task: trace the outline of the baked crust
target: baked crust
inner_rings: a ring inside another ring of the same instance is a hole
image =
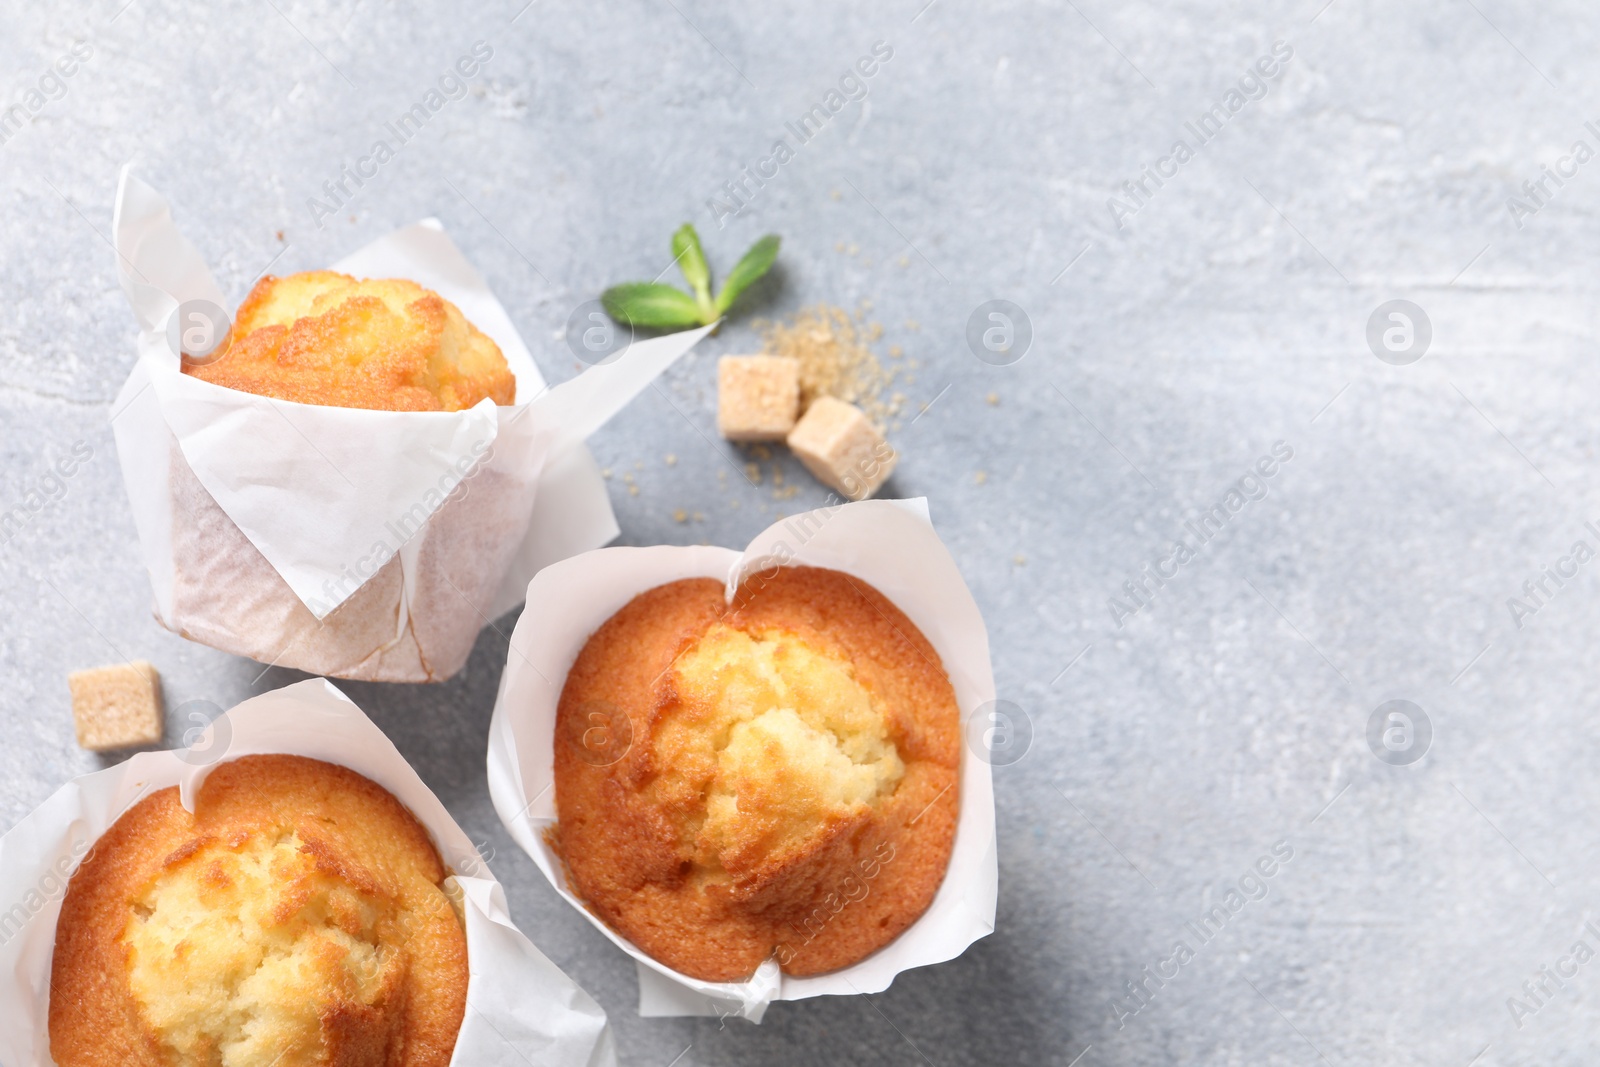
[[[219,765],[202,783],[193,816],[182,808],[175,786],[156,792],[129,809],[96,843],[69,883],[57,927],[49,1005],[50,1053],[59,1067],[242,1067],[275,1063],[280,1067],[446,1067],[465,1011],[468,970],[463,926],[440,885],[447,873],[424,827],[384,788],[346,768],[298,756],[258,754]]]
[[[184,365],[184,372],[217,385],[306,404],[401,411],[454,411],[472,407],[486,397],[503,406],[515,402],[515,380],[497,344],[466,320],[455,304],[413,282],[396,279],[364,280],[331,271],[310,271],[283,277],[264,276],[239,308],[226,353],[210,363]]]
[[[853,964],[895,938],[927,909],[946,873],[958,815],[960,726],[954,691],[933,646],[895,605],[865,582],[837,571],[787,566],[749,577],[728,605],[721,581],[685,578],[636,596],[590,637],[567,676],[558,707],[554,767],[558,823],[550,833],[574,891],[599,917],[651,956],[685,975],[711,981],[743,981],[772,956],[792,976],[819,974]]]

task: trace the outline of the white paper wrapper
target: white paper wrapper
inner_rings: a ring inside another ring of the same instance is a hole
[[[986,628],[970,593],[929,520],[925,500],[852,503],[797,515],[767,528],[742,553],[719,547],[612,548],[589,552],[545,568],[530,583],[527,599],[543,608],[523,613],[514,631],[491,725],[488,764],[490,794],[505,825],[560,893],[637,962],[642,1016],[737,1015],[759,1022],[770,1002],[833,994],[872,993],[886,989],[900,971],[952,959],[994,928],[997,864],[991,766],[962,744],[961,807],[947,875],[926,913],[896,940],[856,965],[818,977],[784,976],[770,959],[745,983],[716,983],[697,980],[659,964],[594,916],[569,890],[560,859],[545,842],[545,830],[556,821],[553,781],[553,749],[557,704],[569,669],[591,634],[636,595],[661,584],[691,576],[725,579],[730,599],[745,574],[764,570],[776,563],[825,567],[850,573],[873,585],[906,613],[939,652],[964,718],[995,699]]]
[[[489,399],[463,412],[389,412],[306,405],[257,396],[185,376],[167,340],[167,324],[180,303],[197,298],[228,306],[199,254],[174,226],[166,201],[123,169],[113,225],[119,276],[140,325],[139,360],[113,406],[112,424],[160,622],[176,633],[261,661],[339,677],[394,681],[430,681],[449,677],[463,665],[480,627],[520,602],[529,579],[545,564],[608,542],[618,531],[603,481],[582,442],[705,334],[707,328],[636,342],[617,359],[550,390],[504,309],[434,219],[394,232],[332,267],[359,277],[406,277],[440,293],[499,345],[517,379],[518,404],[498,409]]]
[[[0,839],[0,900],[9,910],[0,915],[0,1061],[10,1067],[48,1067],[48,993],[56,926],[68,879],[95,842],[131,805],[154,791],[177,785],[185,808],[192,811],[195,794],[213,765],[247,755],[269,753],[295,754],[343,765],[389,789],[427,829],[461,892],[470,970],[466,1012],[451,1062],[462,1067],[525,1067],[529,1062],[562,1067],[613,1067],[615,1046],[602,1009],[511,924],[502,885],[491,875],[474,845],[381,730],[329,682],[314,678],[247,700],[213,722],[189,750],[139,753],[120,765],[72,780]]]

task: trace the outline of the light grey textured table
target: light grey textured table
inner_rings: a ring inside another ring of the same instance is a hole
[[[482,749],[506,639],[487,630],[463,674],[435,688],[347,684],[476,840],[487,841],[522,928],[610,1012],[625,1064],[1581,1064],[1600,1048],[1600,962],[1577,967],[1574,944],[1600,949],[1596,705],[1590,662],[1600,603],[1585,543],[1597,549],[1594,284],[1600,168],[1573,144],[1600,151],[1593,6],[1473,0],[1180,4],[910,2],[723,10],[706,2],[429,5],[270,0],[216,8],[142,0],[36,5],[10,1],[0,19],[0,93],[29,113],[0,143],[0,508],[45,488],[49,503],[1,546],[0,825],[9,826],[69,777],[101,765],[73,745],[64,678],[68,670],[137,655],[162,668],[169,708],[198,697],[226,705],[297,677],[184,642],[155,626],[106,418],[132,359],[133,329],[107,243],[117,167],[136,158],[237,300],[260,271],[315,268],[399,225],[436,214],[489,278],[552,379],[577,369],[558,336],[572,308],[609,283],[658,272],[672,228],[692,218],[721,269],[761,232],[784,235],[781,268],[752,303],[760,313],[862,301],[920,367],[899,387],[926,412],[891,435],[905,455],[891,494],[924,495],[990,623],[999,691],[1032,719],[1033,750],[997,774],[1001,882],[997,931],[951,963],[903,975],[886,994],[775,1006],[764,1023],[638,1019],[633,965],[559,899],[502,830],[485,793]],[[636,473],[637,496],[612,482],[624,543],[742,543],[777,515],[820,503],[824,493],[788,460],[795,498],[716,476],[736,454],[714,436],[714,358],[752,346],[748,315],[703,346],[592,441],[603,465]],[[310,207],[478,40],[494,50],[481,72],[335,212]],[[971,311],[997,297],[1025,308],[1034,341],[1014,366],[981,363],[964,339]],[[1433,334],[1421,361],[1395,366],[1368,347],[1368,319],[1392,298],[1420,305]],[[1433,735],[1421,761],[1395,766],[1374,757],[1368,719],[1392,698],[1420,706]],[[881,40],[894,54],[806,144],[786,130]],[[793,154],[733,218],[707,204],[786,136]],[[94,454],[59,490],[46,471],[81,440]],[[1148,564],[1172,576],[1142,607],[1123,592]],[[92,54],[58,83],[48,71],[80,39]],[[1188,526],[1215,504],[1221,531],[1204,542]],[[1276,441],[1293,457],[1252,479]]]

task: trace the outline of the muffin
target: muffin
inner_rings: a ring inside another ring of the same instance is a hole
[[[790,976],[814,975],[851,965],[894,939],[926,910],[945,875],[958,815],[960,726],[955,694],[934,647],[895,605],[863,581],[834,570],[777,566],[747,579],[729,605],[722,581],[695,577],[659,586],[634,598],[590,636],[567,676],[558,706],[553,770],[558,821],[549,832],[572,890],[597,916],[656,960],[690,977],[711,981],[743,981],[770,957]]]
[[[425,829],[388,791],[346,768],[294,755],[248,756],[215,768],[199,789],[192,815],[181,806],[176,787],[154,793],[130,809],[101,837],[70,882],[58,921],[49,1000],[50,1053],[59,1067],[311,1067],[445,1067],[449,1062],[465,1009],[468,972],[464,928],[440,885],[447,873]]]
[[[515,380],[497,344],[466,320],[455,304],[409,280],[362,280],[332,271],[311,271],[283,277],[264,276],[239,309],[227,348],[219,360],[184,363],[184,373],[229,388],[306,404],[401,411],[455,411],[469,408],[486,398],[507,406],[515,400]]]

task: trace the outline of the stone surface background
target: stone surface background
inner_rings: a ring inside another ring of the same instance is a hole
[[[909,361],[892,496],[924,496],[991,625],[998,690],[1032,721],[1032,751],[997,773],[1001,883],[997,931],[954,962],[904,975],[885,994],[775,1006],[764,1023],[638,1019],[633,965],[560,901],[501,829],[485,793],[482,752],[511,617],[484,633],[465,672],[436,688],[346,684],[487,852],[524,930],[609,1010],[625,1064],[1581,1064],[1600,1043],[1600,962],[1550,983],[1600,905],[1597,703],[1590,664],[1600,604],[1592,560],[1519,621],[1506,604],[1581,541],[1597,549],[1595,311],[1600,162],[1576,165],[1574,141],[1600,151],[1593,6],[1488,0],[1105,3],[1101,1],[722,6],[702,1],[456,5],[276,0],[220,5],[114,0],[38,5],[9,1],[0,16],[0,94],[8,106],[45,82],[38,112],[0,146],[0,508],[23,502],[79,440],[94,454],[0,550],[0,826],[9,826],[69,777],[103,764],[74,746],[64,678],[69,669],[143,656],[163,670],[169,710],[193,698],[227,705],[297,677],[184,642],[155,626],[106,417],[132,358],[133,329],[107,243],[117,168],[136,159],[238,300],[260,272],[315,268],[393,227],[436,214],[489,278],[553,380],[579,369],[559,337],[570,310],[609,283],[662,271],[671,229],[691,218],[722,271],[761,232],[784,235],[781,268],[735,321],[596,437],[627,543],[742,543],[779,514],[818,505],[825,494],[791,459],[777,459],[792,498],[739,478],[745,458],[714,435],[714,359],[752,348],[751,316],[864,300]],[[306,204],[478,40],[494,48],[486,68],[333,217],[317,220]],[[893,59],[724,226],[707,204],[881,40]],[[1107,601],[1281,441],[1294,454],[1140,612],[1116,621]],[[969,314],[995,297],[1025,308],[1035,339],[1014,366],[981,363],[964,339]],[[1431,748],[1408,767],[1380,763],[1367,744],[1368,718],[1389,699],[1413,700],[1432,724]],[[1379,361],[1365,339],[1369,316],[1391,298],[1422,307],[1433,337],[1420,362]],[[1184,126],[1225,97],[1277,40],[1293,56],[1204,146]],[[1119,225],[1106,202],[1183,138],[1196,154]],[[1195,953],[1136,1015],[1126,990],[1182,939]],[[1266,888],[1205,945],[1187,929],[1241,882]],[[1546,165],[1574,172],[1530,215],[1507,205]],[[59,88],[47,72],[80,39],[93,55]],[[1293,856],[1261,884],[1248,875],[1277,846]]]

